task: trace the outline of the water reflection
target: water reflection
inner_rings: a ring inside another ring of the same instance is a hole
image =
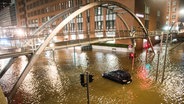
[[[13,87],[13,86],[18,78],[20,74],[21,72],[22,74],[22,72],[25,67],[27,63],[27,58],[24,56],[20,56],[22,57],[17,58],[15,63],[13,64],[12,65],[10,68],[1,79],[0,82],[0,83],[5,94],[6,95]],[[9,59],[3,59],[5,60],[5,65],[4,63],[0,63],[4,66],[8,64],[7,63],[9,62]]]
[[[62,50],[48,51],[41,55],[39,59],[34,66],[18,90],[14,99],[13,104],[31,104],[29,103],[38,104],[87,104],[86,93],[86,88],[80,85],[79,75],[87,70],[90,73],[94,75],[94,81],[90,85],[90,103],[93,104],[162,104],[172,104],[170,103],[183,104],[184,102],[184,70],[183,72],[184,66],[180,65],[184,62],[182,58],[184,48],[181,46],[169,53],[167,59],[167,65],[165,75],[165,79],[162,85],[161,83],[162,71],[162,66],[164,53],[160,53],[160,64],[158,77],[158,81],[155,83],[156,66],[158,58],[151,55],[151,53],[148,53],[148,61],[145,57],[146,55],[146,51],[140,52],[134,60],[129,59],[127,53],[95,50],[92,51],[82,52],[77,46],[74,54],[74,48],[70,48]],[[114,70],[116,69],[123,69],[128,71],[131,73],[133,82],[128,85],[122,85],[108,80],[101,77],[101,73],[108,71]],[[132,63],[134,61],[134,66],[132,69]],[[149,63],[150,67],[148,69],[147,66]]]

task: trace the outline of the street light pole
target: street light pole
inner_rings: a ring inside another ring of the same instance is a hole
[[[168,34],[166,36],[166,45],[165,52],[164,63],[162,76],[162,80],[161,83],[162,81],[163,83],[165,70],[166,58],[168,45],[168,35],[170,35],[172,31],[172,29],[176,22],[174,22],[171,27]]]
[[[168,42],[168,35],[167,33],[166,40],[166,47],[165,52],[164,63],[162,75],[162,81],[160,82],[163,82],[164,78],[165,69],[166,59],[167,52]]]

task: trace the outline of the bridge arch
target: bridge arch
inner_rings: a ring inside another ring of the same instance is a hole
[[[108,4],[115,5],[123,9],[129,13],[138,23],[142,28],[142,29],[146,36],[148,35],[148,31],[147,30],[138,17],[136,17],[136,16],[129,8],[124,5],[114,1],[99,1],[91,3],[85,5],[85,6],[80,7],[79,9],[72,13],[65,19],[52,31],[50,35],[47,36],[43,44],[41,44],[41,45],[36,51],[32,57],[30,61],[25,69],[20,76],[18,80],[14,86],[8,98],[11,98],[16,91],[16,90],[20,85],[25,78],[26,76],[29,72],[33,65],[39,57],[39,56],[44,50],[44,49],[49,43],[54,36],[67,24],[73,19],[81,13],[84,12],[89,9],[92,8],[99,6],[104,6],[102,5]],[[51,23],[51,21],[48,21],[46,24],[34,32],[34,34],[32,35],[39,33],[44,26]],[[151,41],[148,36],[148,39],[151,44]],[[62,16],[60,15],[62,14],[58,15],[58,16]],[[152,47],[152,44],[151,45]],[[152,49],[153,51],[153,48]]]
[[[110,4],[115,5],[125,10],[133,17],[134,17],[134,18],[142,28],[142,29],[146,36],[148,35],[148,31],[147,30],[141,21],[129,8],[122,4],[114,1],[99,1],[95,2],[88,4],[84,6],[83,6],[71,14],[58,25],[51,33],[46,39],[45,41],[38,49],[35,53],[35,54],[39,55],[49,43],[52,38],[67,24],[73,19],[81,13],[82,13],[91,8],[98,6],[102,6],[104,4]],[[149,41],[150,43],[152,42],[150,41]]]

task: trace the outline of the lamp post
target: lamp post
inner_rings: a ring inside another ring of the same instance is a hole
[[[176,23],[178,22],[174,22],[170,28],[169,32],[166,36],[166,45],[165,52],[164,63],[162,77],[162,81],[160,82],[163,82],[164,78],[165,69],[166,59],[167,54],[168,42],[168,35],[172,34],[171,31],[172,33],[172,29],[175,24]]]

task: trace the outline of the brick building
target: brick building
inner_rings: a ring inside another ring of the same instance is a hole
[[[175,23],[174,27],[173,28],[174,30],[178,30],[179,28],[178,26],[183,29],[183,23],[181,22],[184,22],[184,1],[182,0],[167,0],[166,7],[167,9],[165,10],[166,14],[165,19],[166,23],[165,24],[169,26],[170,26]]]
[[[143,16],[139,19],[141,19],[145,26],[149,31],[160,30],[162,30],[162,28],[165,24],[165,17],[167,13],[165,12],[166,10],[166,1],[168,0],[136,0],[135,5],[135,12],[136,14],[140,14]]]
[[[63,37],[64,40],[73,40],[79,38],[84,38],[86,35],[87,28],[89,28],[90,32],[90,36],[95,37],[99,37],[104,36],[104,34],[107,36],[111,36],[118,35],[116,31],[127,31],[125,27],[118,17],[117,19],[116,14],[104,8],[100,7],[91,9],[87,12],[83,13],[76,17],[78,21],[75,23],[71,22],[71,23],[64,27],[63,31],[59,34],[64,34]],[[30,34],[34,29],[36,29],[37,28],[47,21],[52,17],[57,14],[71,7],[81,5],[92,2],[97,1],[95,0],[16,0],[18,26],[27,28]],[[145,1],[150,1],[148,0],[141,0],[142,2],[141,4],[140,0],[114,0],[121,3],[125,5],[129,8],[134,12],[138,14],[142,14],[144,16],[140,18],[149,30],[154,30],[158,29],[159,30],[163,23],[162,22],[163,17],[161,15],[161,6],[159,7],[158,3],[155,2],[145,6]],[[139,27],[133,18],[127,13],[123,13],[122,16],[130,27],[132,28],[134,27],[138,28]],[[76,36],[74,32],[77,28],[77,31],[82,32],[79,36]],[[87,26],[87,25],[89,21],[90,26],[91,27]],[[158,8],[160,10],[154,10]],[[63,18],[61,20],[65,18],[63,16]],[[56,27],[57,23],[55,23]],[[156,5],[157,7],[154,6]]]
[[[25,27],[29,28],[29,32],[30,32],[41,25],[47,21],[52,17],[57,14],[71,7],[72,7],[85,4],[87,3],[94,2],[94,0],[54,0],[56,1],[50,0],[26,0],[28,1],[22,0],[17,0],[16,2],[17,8],[18,26],[21,27]],[[70,32],[72,36],[69,36],[71,40],[72,39],[76,39],[77,37],[73,35],[75,33],[73,33],[76,27],[77,28],[79,32],[80,30],[85,36],[85,34],[87,30],[87,23],[86,19],[88,18],[89,19],[88,22],[90,22],[90,29],[91,33],[93,33],[98,30],[107,31],[107,29],[112,31],[116,31],[114,30],[119,27],[117,23],[121,20],[116,20],[116,15],[110,11],[101,7],[97,7],[99,8],[95,8],[91,9],[85,13],[80,14],[77,18],[78,18],[79,21],[76,23],[72,23],[72,22],[63,29],[63,34],[66,36],[63,38],[68,38],[68,36],[64,34]],[[130,9],[134,11],[134,4],[135,4],[134,0],[128,0],[130,1],[124,0],[117,0],[117,1],[122,3],[129,7]],[[103,35],[105,33],[101,32],[97,32],[99,33],[92,34],[92,36],[95,35],[94,37],[99,37]],[[133,25],[134,21],[127,21],[127,23],[131,26]],[[115,35],[115,32],[111,32],[109,35]],[[79,37],[81,38],[86,37],[81,34]],[[126,16],[126,18],[131,18],[130,16]],[[103,19],[106,18],[106,17],[110,19],[108,20]],[[64,19],[63,17],[62,21]],[[120,26],[122,25],[120,24],[119,24]],[[96,21],[95,19],[96,17]]]

